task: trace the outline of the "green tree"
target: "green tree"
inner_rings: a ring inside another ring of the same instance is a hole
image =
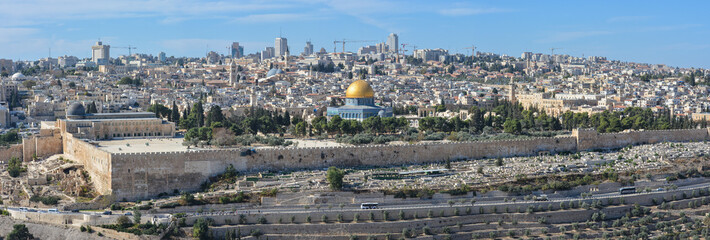
[[[123,215],[123,216],[118,217],[116,220],[116,225],[121,226],[119,227],[125,228],[130,227],[132,223],[128,216]]]
[[[317,133],[315,134],[320,135],[326,132],[328,127],[328,121],[326,117],[322,116],[318,116],[311,121],[311,124],[316,131]]]
[[[7,240],[27,240],[34,239],[36,238],[32,235],[24,224],[14,224],[13,229],[6,237]]]
[[[328,127],[328,133],[331,134],[335,134],[340,132],[340,125],[343,121],[341,117],[337,115],[331,118],[327,125]]]
[[[16,157],[12,157],[9,161],[8,166],[8,172],[11,177],[18,177],[23,170],[22,165],[22,160]]]
[[[294,128],[294,134],[300,136],[305,136],[307,133],[307,123],[304,121],[300,121],[302,122],[297,123]]]
[[[343,178],[345,174],[345,172],[333,166],[331,166],[327,171],[327,180],[331,189],[334,190],[341,190],[343,186]]]
[[[175,101],[173,101],[172,105],[171,114],[171,118],[168,120],[176,123],[179,122],[180,118],[180,113]]]
[[[151,104],[147,110],[147,111],[155,113],[157,118],[168,118],[171,114],[171,110],[165,106],[161,104]]]
[[[27,80],[22,82],[22,85],[28,89],[30,89],[37,84],[34,80]]]
[[[209,221],[203,218],[198,218],[195,222],[193,226],[193,237],[202,240],[211,239],[211,235],[209,231]]]
[[[141,211],[135,210],[133,212],[133,220],[135,224],[140,224],[141,220],[141,216],[142,216],[140,212]]]
[[[516,119],[511,119],[513,118],[506,120],[504,124],[503,123],[504,128],[504,132],[514,134],[520,134],[522,129],[520,122]]]
[[[210,126],[214,123],[219,122],[223,122],[224,120],[224,115],[223,115],[221,107],[217,106],[218,105],[213,105],[208,112],[207,117],[206,126]]]

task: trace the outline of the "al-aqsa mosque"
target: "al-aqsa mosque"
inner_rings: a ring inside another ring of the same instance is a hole
[[[356,120],[361,121],[369,117],[379,116],[380,117],[393,117],[392,107],[384,107],[376,106],[374,102],[374,91],[370,85],[364,80],[357,80],[349,85],[346,91],[345,105],[338,107],[327,107],[327,117],[339,116],[344,119],[349,120]]]

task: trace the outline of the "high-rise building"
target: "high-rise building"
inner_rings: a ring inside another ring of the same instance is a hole
[[[274,57],[275,51],[276,50],[272,47],[266,47],[261,53],[261,60],[269,59]]]
[[[427,61],[440,61],[440,56],[447,56],[448,54],[448,50],[446,50],[438,48],[439,49],[418,49],[413,52],[413,56],[426,62]]]
[[[242,53],[240,51],[241,46],[240,46],[238,42],[233,42],[231,48],[231,58],[240,58],[242,57]]]
[[[110,45],[103,45],[101,41],[98,41],[95,46],[92,46],[92,61],[96,63],[98,65],[106,65],[109,63],[110,55]]]
[[[398,35],[394,33],[392,33],[388,36],[387,43],[390,52],[392,52],[397,53],[399,48],[398,47],[399,43],[398,42]]]
[[[166,60],[166,53],[162,52],[161,51],[158,55],[158,60],[161,62],[165,62]]]
[[[304,48],[303,55],[307,55],[306,56],[313,54],[314,48],[310,41],[308,41],[307,40],[306,45]]]
[[[377,46],[371,45],[369,46],[364,46],[359,48],[358,51],[358,55],[369,54],[373,53],[377,53],[378,51],[378,50]]]
[[[70,56],[64,55],[65,56],[60,56],[57,58],[57,62],[59,66],[63,68],[66,67],[74,67],[79,61],[79,59],[78,58],[74,56]]]
[[[525,60],[529,60],[533,57],[533,53],[531,52],[525,52],[521,55],[521,59],[522,58]]]
[[[286,54],[288,47],[287,40],[288,39],[279,37],[275,39],[275,53],[274,57],[280,57],[286,55]]]

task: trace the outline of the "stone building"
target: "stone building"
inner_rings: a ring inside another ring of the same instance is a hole
[[[175,134],[175,127],[174,123],[165,121],[156,117],[154,113],[150,112],[108,113],[101,113],[87,114],[83,105],[79,103],[74,103],[67,108],[66,115],[66,119],[58,119],[56,126],[63,132],[71,133],[78,138],[97,140],[105,140],[117,138],[139,138],[162,137],[173,137]]]

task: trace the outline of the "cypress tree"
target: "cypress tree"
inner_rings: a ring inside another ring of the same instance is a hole
[[[170,121],[177,122],[179,122],[180,116],[179,110],[174,100],[172,104],[172,105]]]

